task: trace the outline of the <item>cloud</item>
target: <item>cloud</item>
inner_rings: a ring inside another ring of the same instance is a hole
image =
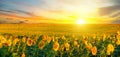
[[[0,14],[9,15],[16,16],[27,17],[31,17],[35,15],[33,13],[22,10],[15,9],[11,9],[3,8],[5,9],[0,9]]]
[[[24,20],[20,20],[8,18],[0,18],[0,24],[9,24],[7,23],[12,24],[16,24],[17,23],[21,24],[22,23],[26,23],[26,21]]]
[[[120,10],[120,5],[115,5],[111,6],[103,7],[99,8],[99,13],[102,15],[107,15],[113,12]]]
[[[49,18],[49,20],[52,19],[65,19],[69,18],[68,19],[72,17],[75,18],[77,17],[75,16],[71,16],[74,15],[74,12],[78,13],[77,10],[79,11],[79,7],[84,5],[82,5],[82,4],[86,5],[90,3],[91,5],[91,3],[95,3],[95,5],[102,5],[98,7],[105,6],[101,8],[100,7],[100,12],[101,16],[104,15],[108,15],[116,11],[116,10],[120,10],[120,5],[119,7],[120,1],[120,0],[93,0],[95,1],[91,0],[23,0],[25,1],[21,0],[0,0],[0,14],[10,16],[18,17],[20,19],[30,18],[35,19],[43,19],[47,18],[45,19]],[[118,16],[120,14],[116,14],[110,17]],[[21,23],[24,23],[22,20]]]
[[[120,24],[120,19],[119,20],[115,20],[111,23],[116,24]]]

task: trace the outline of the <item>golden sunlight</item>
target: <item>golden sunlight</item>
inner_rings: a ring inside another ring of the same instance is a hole
[[[85,24],[86,23],[85,20],[81,19],[79,20],[77,20],[76,23],[79,24]]]

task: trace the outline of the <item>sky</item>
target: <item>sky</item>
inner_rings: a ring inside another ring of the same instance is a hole
[[[84,20],[84,22],[92,24],[96,23],[100,24],[98,23],[120,23],[120,0],[0,0],[0,23],[68,23],[73,24],[77,22],[79,21],[77,20]]]

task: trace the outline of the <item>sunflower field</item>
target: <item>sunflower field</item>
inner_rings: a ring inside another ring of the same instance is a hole
[[[118,31],[117,33],[112,35],[108,35],[104,34],[100,36],[98,36],[95,34],[91,36],[83,35],[80,36],[76,35],[64,35],[60,36],[54,35],[48,35],[46,34],[38,36],[34,35],[32,36],[28,36],[24,35],[24,36],[8,34],[1,34],[0,37],[0,57],[119,57],[120,55],[120,32]]]

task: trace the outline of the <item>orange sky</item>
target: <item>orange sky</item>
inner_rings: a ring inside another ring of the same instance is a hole
[[[0,9],[0,17],[1,21],[0,19],[1,23],[2,21],[9,22],[8,18],[12,22],[20,22],[18,21],[25,23],[54,23],[71,24],[75,24],[80,20],[84,21],[86,24],[90,24],[111,23],[114,21],[119,21],[119,20],[110,16],[112,15],[112,16],[117,15],[115,17],[117,16],[118,19],[118,16],[120,16],[115,14],[118,14],[120,12],[118,8],[119,8],[119,6],[116,8],[112,7],[117,10],[113,11],[112,10],[108,8],[108,10],[104,10],[103,13],[106,11],[109,11],[107,15],[101,16],[100,13],[102,12],[99,12],[100,8],[106,7],[105,8],[113,6],[119,5],[118,1],[120,0],[73,0],[75,1],[71,0],[49,0],[51,1],[45,0],[37,0],[39,1],[28,0],[22,1],[14,0],[8,1],[10,0],[1,0],[0,2],[0,6],[3,6]],[[115,13],[116,12],[118,13]]]

